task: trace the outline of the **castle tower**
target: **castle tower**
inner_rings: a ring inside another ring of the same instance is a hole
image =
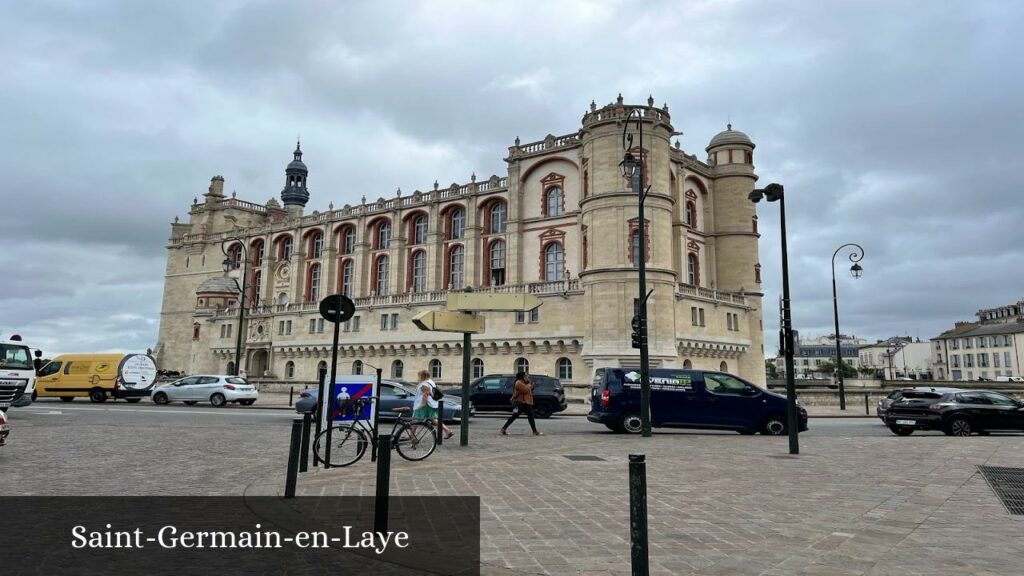
[[[584,116],[581,134],[583,164],[588,167],[589,191],[581,201],[581,225],[587,229],[585,267],[579,275],[585,294],[586,333],[583,350],[584,361],[590,366],[636,366],[639,361],[639,351],[631,348],[631,322],[638,293],[639,274],[635,243],[641,229],[646,229],[646,287],[654,292],[648,301],[648,337],[651,365],[657,367],[675,361],[675,286],[678,280],[672,261],[673,205],[670,178],[670,139],[674,132],[667,109],[654,107],[650,98],[647,106],[624,105],[621,94],[616,102],[601,108],[594,107]],[[643,143],[641,147],[636,126],[636,112],[629,120],[629,131],[634,137],[630,152],[643,163],[645,186],[652,186],[646,199],[644,221],[639,221],[638,198],[630,181],[621,174],[619,164],[623,157],[623,130],[627,116],[633,109],[638,110],[643,127]]]
[[[746,294],[748,302],[757,312],[745,314],[751,338],[750,351],[740,359],[740,373],[750,375],[755,382],[763,383],[763,335],[761,307],[762,303],[756,205],[748,199],[757,179],[753,164],[753,152],[755,145],[744,132],[733,130],[730,123],[726,129],[713,137],[706,149],[709,155],[708,164],[713,168],[713,195],[715,251],[715,289]]]
[[[281,199],[290,218],[301,217],[309,198],[307,183],[308,169],[302,161],[302,154],[300,142],[297,142],[293,160],[286,168],[286,181],[281,193]]]

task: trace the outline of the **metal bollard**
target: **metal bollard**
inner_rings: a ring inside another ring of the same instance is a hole
[[[444,412],[444,403],[443,399],[438,400],[438,425],[436,431],[436,444],[441,447],[443,440],[443,434]]]
[[[388,516],[391,440],[391,434],[379,435],[378,444],[378,450],[375,506],[374,531],[380,533],[387,532]]]
[[[299,472],[306,472],[308,469],[308,457],[310,449],[310,434],[312,422],[312,418],[310,413],[304,413],[302,421],[301,451],[299,467]]]
[[[290,387],[289,392],[289,401],[288,406],[291,407],[293,406],[293,399],[294,387]]]
[[[869,404],[869,397],[868,393],[864,393],[864,401],[865,413],[866,415],[870,415]]]
[[[629,459],[630,526],[631,560],[632,576],[649,576],[649,568],[647,510],[647,492],[645,454],[630,454]]]
[[[299,464],[299,454],[301,442],[303,420],[300,418],[294,418],[292,423],[291,438],[287,467],[285,493],[284,498],[293,498],[295,494],[297,476]]]

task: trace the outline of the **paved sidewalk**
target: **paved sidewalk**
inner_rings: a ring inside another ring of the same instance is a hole
[[[482,574],[573,574],[595,576],[629,574],[627,454],[645,452],[648,462],[651,573],[665,575],[898,575],[939,574],[1018,575],[1024,572],[1024,517],[1009,516],[975,468],[981,464],[1024,467],[1019,436],[949,438],[944,436],[802,437],[802,455],[790,457],[785,438],[720,434],[666,433],[647,439],[601,432],[573,433],[535,437],[520,433],[507,437],[497,436],[490,428],[474,432],[471,447],[447,443],[426,462],[412,463],[393,458],[392,495],[480,495],[482,503]],[[301,495],[372,495],[376,467],[364,460],[349,468],[313,471],[299,477]],[[250,486],[249,494],[279,494],[280,478],[267,478]],[[565,455],[595,455],[603,461],[570,461]]]

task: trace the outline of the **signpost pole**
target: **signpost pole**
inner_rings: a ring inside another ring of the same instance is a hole
[[[372,431],[373,439],[371,453],[371,462],[376,461],[378,453],[378,443],[379,437],[378,433],[379,419],[380,394],[382,374],[382,368],[376,368],[375,405],[371,408],[373,411],[373,427]]]
[[[324,412],[323,408],[328,388],[323,378],[319,383],[316,428],[316,436],[318,437],[322,430],[324,416]],[[337,354],[339,339],[339,331],[340,327],[339,323],[334,323],[332,351],[331,355],[330,382],[335,382],[337,367]],[[314,467],[319,459],[314,453]],[[330,426],[330,420],[325,424]]]
[[[464,447],[468,446],[469,436],[469,391],[471,356],[471,333],[463,333],[463,358],[461,412],[460,433],[460,446]],[[439,417],[443,418],[443,414]]]
[[[322,432],[323,426],[327,426],[327,439],[325,468],[329,467],[328,463],[330,455],[331,435],[331,415],[324,415],[325,407],[329,407],[331,403],[326,396],[333,387],[337,374],[337,360],[340,324],[350,319],[354,314],[355,309],[354,304],[349,298],[341,294],[326,296],[319,304],[319,311],[322,317],[334,324],[332,348],[331,353],[330,386],[321,378],[318,395],[316,431],[317,437]],[[314,466],[318,464],[319,457],[314,453]]]

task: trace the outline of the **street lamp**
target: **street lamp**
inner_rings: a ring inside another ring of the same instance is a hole
[[[841,353],[841,349],[837,293],[835,271],[835,260],[840,251],[847,247],[852,248],[849,259],[853,264],[850,269],[851,275],[856,279],[860,278],[863,270],[859,263],[864,258],[864,249],[857,243],[848,243],[837,248],[832,257],[832,281],[836,347],[836,360],[835,364],[838,376],[840,407],[841,411],[846,409],[843,368]]]
[[[770,183],[765,188],[752,190],[748,197],[752,202],[757,203],[763,199],[772,202],[778,201],[780,206],[781,240],[783,287],[783,320],[782,331],[786,370],[787,418],[787,428],[789,440],[789,450],[791,454],[799,454],[799,447],[798,436],[799,428],[796,401],[794,374],[794,342],[791,317],[791,306],[789,286],[788,258],[784,192],[784,187],[776,183]]]
[[[245,319],[245,294],[248,274],[247,269],[248,264],[247,251],[243,238],[229,237],[222,242],[221,249],[225,256],[223,263],[223,268],[226,275],[232,278],[239,289],[239,319],[236,342],[235,357],[232,375],[237,376],[240,370],[241,351],[244,319]],[[227,247],[231,244],[233,253],[235,244],[238,248],[238,257],[233,259]],[[240,265],[242,280],[240,288],[237,278]]]
[[[643,151],[643,126],[641,109],[637,107],[630,110],[625,119],[622,137],[624,153],[623,158],[619,165],[623,176],[632,182],[634,192],[638,195],[638,248],[634,256],[638,261],[639,295],[632,323],[633,333],[633,347],[640,349],[641,395],[641,428],[643,437],[651,437],[650,406],[650,386],[649,353],[647,338],[647,312],[646,303],[651,293],[646,290],[646,274],[645,255],[646,233],[644,204],[651,187],[643,188],[644,174],[642,157]],[[639,135],[639,146],[641,158],[637,159],[631,152],[633,135],[628,132],[630,121],[635,114]]]

